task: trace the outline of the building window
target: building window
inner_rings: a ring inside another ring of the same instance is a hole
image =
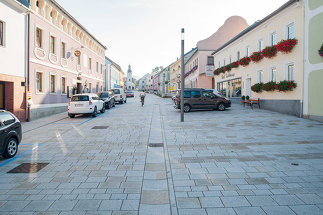
[[[56,83],[54,82],[56,82],[55,78],[56,80],[56,76],[54,75],[50,75],[50,93],[55,93],[56,91]]]
[[[259,83],[263,83],[264,82],[263,75],[263,71],[258,71],[258,81]]]
[[[271,71],[271,81],[273,82],[277,82],[277,69],[276,68],[272,68]]]
[[[77,57],[77,64],[80,65],[81,65],[81,56],[79,54]]]
[[[99,65],[97,61],[96,63],[96,72],[100,71],[99,70]]]
[[[62,94],[66,94],[66,79],[67,78],[63,77],[61,79],[61,92]]]
[[[214,65],[214,56],[207,56],[207,65]]]
[[[4,46],[4,41],[5,31],[4,33],[5,28],[4,25],[5,25],[3,21],[0,21],[0,46]]]
[[[240,60],[240,51],[238,51],[237,54],[237,60]]]
[[[263,47],[264,49],[264,44],[263,39],[259,39],[261,40],[258,40],[258,51],[262,51]]]
[[[43,31],[39,28],[36,28],[36,47],[41,48],[43,48],[42,39],[42,35]]]
[[[220,60],[218,63],[218,66],[220,69],[221,65]]]
[[[96,92],[98,92],[99,88],[99,84],[97,84],[96,87]]]
[[[100,67],[101,73],[102,75],[103,69],[103,65],[101,63]]]
[[[55,37],[54,36],[50,36],[50,53],[55,54],[56,53],[55,46]]]
[[[250,55],[250,47],[248,45],[246,48],[246,56],[249,57]]]
[[[226,61],[224,57],[223,62],[223,66],[227,65],[226,64]]]
[[[89,88],[88,92],[91,93],[92,91],[92,85],[93,84],[89,83],[89,87],[88,90]]]
[[[293,81],[294,79],[294,64],[290,64],[289,66],[288,64],[288,74],[287,75],[288,81]]]
[[[271,34],[271,46],[277,45],[277,33],[275,32]]]
[[[42,93],[43,91],[43,80],[42,78],[43,74],[41,72],[37,72],[36,75],[36,92],[38,93]]]
[[[230,54],[229,58],[229,62],[231,65],[232,61],[232,56]]]
[[[61,58],[64,58],[65,60],[66,56],[66,44],[63,42],[61,42]]]
[[[295,35],[294,23],[293,23],[287,26],[287,38],[290,39],[294,39]]]
[[[92,59],[90,58],[88,58],[89,69],[91,70],[92,68]]]

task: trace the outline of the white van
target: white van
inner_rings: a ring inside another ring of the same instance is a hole
[[[115,88],[108,91],[113,91],[115,96],[115,102],[118,102],[120,104],[126,103],[127,100],[125,92],[123,88]]]

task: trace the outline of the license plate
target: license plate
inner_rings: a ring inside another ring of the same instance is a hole
[[[75,107],[82,107],[84,105],[82,104],[75,104]]]

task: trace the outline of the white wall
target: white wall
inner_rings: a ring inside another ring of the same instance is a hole
[[[25,76],[25,19],[25,15],[23,14],[5,1],[0,0],[0,20],[5,22],[5,46],[0,46],[0,74],[4,74],[23,77]]]

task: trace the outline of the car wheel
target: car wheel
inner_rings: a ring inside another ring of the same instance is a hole
[[[190,111],[191,109],[190,105],[186,104],[184,104],[184,108],[183,109],[185,113],[186,111],[186,113]]]
[[[7,142],[4,153],[3,152],[3,157],[7,158],[11,158],[15,156],[18,150],[18,141],[14,138],[9,138],[9,140]]]
[[[103,105],[102,109],[99,111],[102,113],[106,112],[105,111],[105,105]]]
[[[112,108],[111,107],[110,101],[109,103],[108,101],[107,108],[108,109]]]
[[[96,105],[92,114],[92,117],[96,117],[97,113],[97,108]]]
[[[223,111],[225,110],[225,106],[224,103],[220,103],[217,108],[218,110]]]
[[[120,100],[120,104],[123,104],[123,100]]]
[[[126,100],[123,102],[126,103],[128,101]]]
[[[71,118],[74,118],[75,116],[75,114],[69,114],[67,115]]]
[[[115,100],[113,103],[113,107],[115,107]]]

